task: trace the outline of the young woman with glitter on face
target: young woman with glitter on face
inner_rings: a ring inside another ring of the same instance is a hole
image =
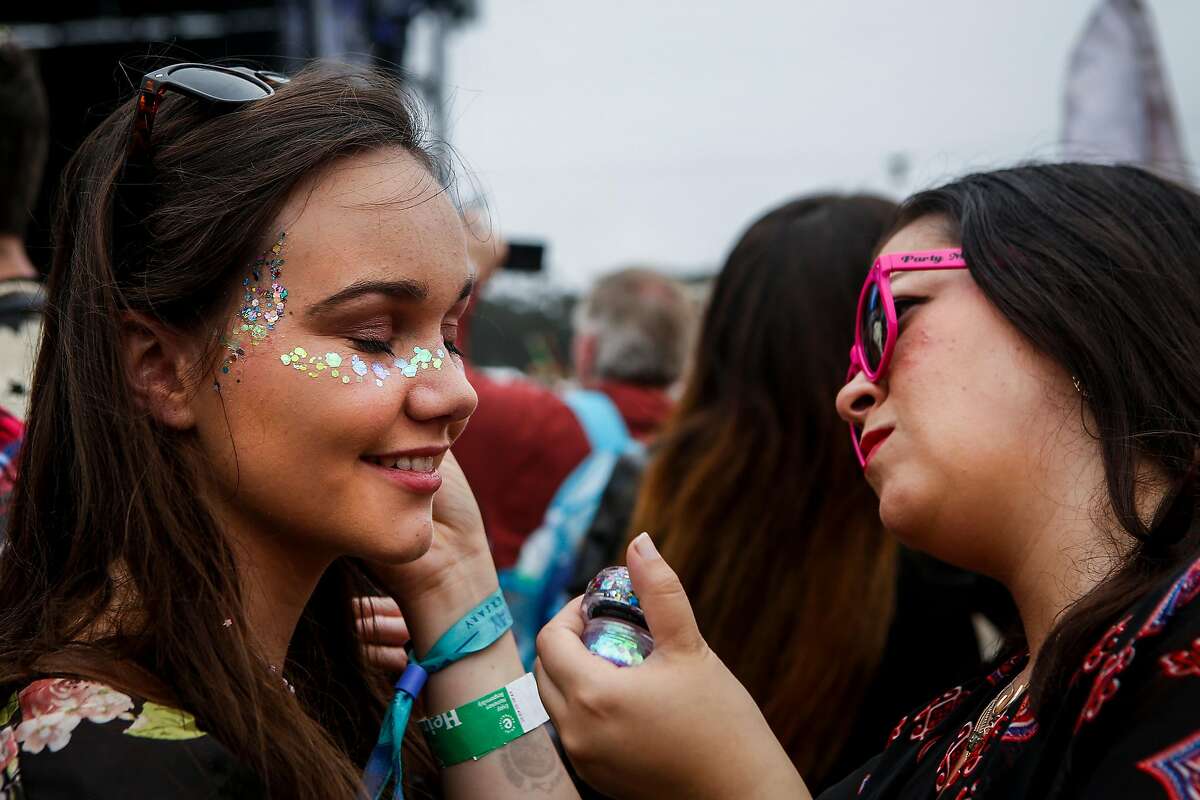
[[[119,107],[81,146],[64,174],[47,308],[22,467],[0,565],[0,678],[11,701],[0,713],[4,789],[14,796],[351,798],[361,796],[360,774],[377,735],[390,686],[359,654],[352,597],[384,590],[403,608],[418,654],[498,585],[475,502],[447,451],[476,405],[453,344],[472,286],[463,230],[403,86],[380,72],[318,65],[269,90],[234,104],[168,91],[151,119],[144,105]],[[480,760],[445,769],[440,785],[447,797],[526,797],[530,789],[520,765],[534,763],[542,796],[575,796],[544,730],[536,730]],[[522,674],[512,635],[430,677],[423,696],[430,711],[454,708]],[[404,772],[410,797],[438,792],[430,760],[415,748]]]
[[[948,690],[899,719],[883,751],[821,796],[830,800],[849,798],[1189,798],[1200,789],[1200,527],[1195,515],[1200,414],[1200,363],[1193,351],[1200,338],[1200,198],[1194,192],[1133,167],[1066,164],[1028,167],[970,176],[907,200],[864,290],[850,380],[838,395],[837,408],[850,424],[885,525],[904,542],[961,566],[993,576],[1007,587],[1020,611],[1024,639],[992,673]],[[657,646],[637,669],[618,670],[587,654],[578,641],[579,611],[571,604],[540,634],[538,684],[567,750],[583,776],[616,797],[806,797],[810,795],[750,698],[703,642],[677,577],[645,536],[631,545],[628,565]],[[808,655],[838,669],[837,653],[813,652]]]

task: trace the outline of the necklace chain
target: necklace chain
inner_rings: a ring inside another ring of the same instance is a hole
[[[282,682],[285,688],[289,690],[293,694],[295,694],[295,689],[293,685],[286,677],[282,675],[280,668],[273,664],[268,664],[269,671],[278,676]]]
[[[295,686],[283,675],[280,667],[271,663],[267,663],[267,667],[271,673],[278,675],[283,685],[290,693],[295,694]],[[232,618],[225,618],[222,623],[223,627],[228,628],[232,627],[233,623]]]
[[[995,724],[998,718],[1023,694],[1027,687],[1027,683],[1021,682],[1019,673],[1002,691],[998,693],[984,709],[974,726],[968,738],[964,752],[964,756],[969,755],[979,744]]]

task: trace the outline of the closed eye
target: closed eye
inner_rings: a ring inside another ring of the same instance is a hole
[[[366,354],[384,354],[394,356],[390,341],[379,339],[355,338],[349,338],[349,340],[357,350]]]

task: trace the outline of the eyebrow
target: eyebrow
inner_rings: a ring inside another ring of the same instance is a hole
[[[395,281],[380,281],[368,280],[358,281],[314,304],[307,310],[306,315],[310,317],[318,317],[327,315],[346,303],[365,296],[378,295],[389,297],[408,302],[422,302],[428,297],[429,291],[426,283],[410,279],[404,279]],[[468,277],[459,294],[456,302],[460,302],[472,293],[475,283],[474,275]]]

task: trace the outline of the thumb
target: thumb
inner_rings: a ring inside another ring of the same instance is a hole
[[[648,533],[643,532],[631,542],[627,552],[627,564],[632,584],[655,642],[655,650],[694,650],[704,647],[704,642],[698,629],[690,603],[677,575],[660,555]]]

